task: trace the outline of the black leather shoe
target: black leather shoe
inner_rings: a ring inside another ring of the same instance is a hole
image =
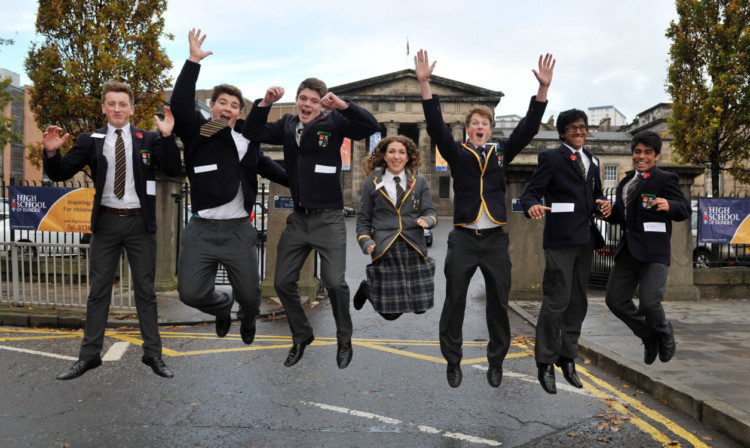
[[[101,358],[96,358],[91,360],[78,360],[68,371],[58,375],[55,379],[62,380],[68,380],[77,378],[83,375],[87,371],[98,367],[102,365]]]
[[[448,382],[451,387],[455,388],[459,387],[462,381],[462,372],[460,367],[460,363],[448,363],[446,373]]]
[[[546,364],[540,363],[538,366],[538,378],[540,383],[542,387],[547,393],[552,394],[557,394],[556,386],[554,368],[554,364]]]
[[[676,349],[676,341],[675,343],[673,328],[671,322],[667,324],[669,332],[667,335],[662,334],[658,339],[658,351],[660,361],[665,363],[671,360],[675,353]]]
[[[655,334],[648,339],[643,339],[644,351],[644,360],[645,364],[650,365],[654,362],[657,356],[659,349],[659,335]]]
[[[304,353],[305,348],[313,342],[314,338],[312,335],[309,339],[300,344],[293,344],[284,363],[285,366],[290,367],[296,364],[302,357]]]
[[[340,369],[343,369],[347,367],[352,359],[353,351],[351,342],[343,344],[339,344],[338,347],[336,359],[337,359],[337,364]]]
[[[353,298],[353,305],[355,310],[361,310],[365,303],[369,297],[369,285],[367,280],[362,280],[358,289]]]
[[[162,359],[144,355],[142,358],[142,362],[146,365],[152,368],[153,371],[158,375],[165,378],[173,378],[173,373],[163,361]]]
[[[574,387],[581,389],[583,386],[576,372],[574,360],[567,358],[560,358],[556,364],[560,367],[567,382]]]
[[[248,345],[253,344],[256,332],[256,326],[254,325],[251,327],[246,326],[244,323],[241,323],[240,330],[240,334],[243,342]]]
[[[490,386],[497,388],[500,386],[502,379],[503,371],[501,367],[497,367],[489,366],[487,373],[487,379]]]
[[[216,332],[217,336],[221,338],[225,337],[228,333],[231,327],[232,321],[231,317],[231,313],[226,314],[228,315],[222,316],[216,316],[215,324],[216,328]]]

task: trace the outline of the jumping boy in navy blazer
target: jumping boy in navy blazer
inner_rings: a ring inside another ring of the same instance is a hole
[[[223,84],[214,87],[210,104],[211,120],[204,118],[200,112],[195,110],[195,88],[203,59],[213,53],[201,48],[206,36],[193,29],[189,33],[189,57],[176,81],[171,101],[175,117],[175,132],[183,142],[186,171],[191,185],[190,194],[193,215],[182,236],[178,265],[178,289],[180,300],[190,306],[215,316],[216,334],[224,338],[231,327],[231,310],[235,299],[239,303],[240,337],[246,345],[254,342],[261,297],[260,278],[256,249],[257,233],[249,218],[254,208],[258,186],[257,179],[258,174],[283,185],[288,186],[285,170],[261,152],[258,142],[248,140],[240,134],[244,122],[240,118],[244,103],[241,91],[235,86]],[[232,295],[215,291],[215,278],[219,263],[226,269],[232,289]]]
[[[428,134],[450,166],[454,192],[454,229],[450,232],[444,270],[446,278],[446,294],[439,325],[440,350],[447,362],[446,377],[451,388],[460,386],[462,379],[461,361],[463,336],[462,329],[469,283],[477,268],[481,269],[486,285],[486,318],[489,336],[487,347],[488,370],[487,379],[491,387],[500,387],[503,373],[502,365],[510,345],[510,325],[507,312],[511,279],[511,264],[509,250],[509,236],[505,229],[507,222],[506,197],[506,170],[508,165],[528,144],[538,132],[547,101],[547,93],[552,79],[555,61],[550,54],[539,57],[538,70],[532,70],[539,84],[536,96],[532,97],[526,115],[508,138],[499,138],[490,144],[493,117],[491,110],[485,106],[477,105],[468,111],[465,121],[467,137],[465,141],[456,141],[450,128],[444,121],[438,96],[432,94],[429,80],[436,62],[430,65],[427,52],[421,49],[415,58],[415,71],[420,87]]]
[[[662,304],[671,258],[671,241],[672,221],[683,221],[691,216],[691,206],[680,188],[678,175],[661,170],[655,165],[659,159],[662,142],[659,135],[650,131],[641,131],[632,138],[631,147],[634,170],[628,172],[617,188],[616,199],[612,215],[606,220],[620,225],[622,237],[615,254],[615,263],[610,275],[606,295],[606,305],[620,319],[644,342],[644,363],[652,364],[658,355],[661,362],[668,362],[674,355],[676,348],[672,324],[666,317]],[[634,305],[633,297],[638,287],[639,306]]]
[[[61,127],[51,126],[46,129],[43,136],[45,172],[52,181],[68,180],[86,166],[90,168],[95,185],[95,195],[91,218],[92,234],[89,265],[90,288],[86,309],[86,322],[78,361],[67,371],[56,377],[61,380],[74,379],[102,364],[101,355],[116,269],[125,248],[131,270],[135,301],[143,343],[143,362],[161,377],[172,378],[173,374],[163,361],[161,341],[158,329],[157,301],[154,286],[156,262],[156,199],[155,166],[160,167],[167,176],[178,176],[180,172],[180,157],[172,135],[173,120],[169,108],[165,108],[165,122],[156,118],[161,134],[136,128],[128,122],[134,111],[134,97],[131,87],[123,82],[109,82],[104,84],[102,91],[102,111],[107,118],[107,126],[92,132],[82,133],[65,156],[60,155],[59,150],[70,135],[59,136]]]
[[[601,214],[610,215],[611,205],[602,194],[599,160],[583,147],[587,135],[587,116],[583,111],[572,109],[559,114],[556,127],[563,144],[556,148],[541,152],[538,157],[538,164],[521,198],[521,203],[526,216],[535,219],[546,218],[543,235],[543,246],[546,262],[543,280],[543,300],[537,323],[535,353],[540,384],[550,394],[556,393],[554,363],[559,365],[566,380],[575,387],[582,388],[576,372],[574,360],[578,351],[578,340],[587,309],[587,286],[596,240],[602,238],[592,220],[598,206]],[[543,196],[545,205],[539,204]]]
[[[341,187],[341,162],[340,149],[344,138],[360,140],[376,132],[379,125],[376,119],[366,110],[327,91],[325,83],[315,78],[308,78],[298,86],[296,99],[297,115],[287,114],[273,123],[267,123],[271,105],[283,96],[285,90],[280,87],[269,87],[263,99],[256,100],[243,129],[243,135],[251,140],[283,146],[285,163],[295,210],[287,219],[287,225],[279,240],[274,285],[286,312],[294,343],[284,363],[289,368],[302,358],[305,348],[314,341],[313,330],[303,310],[297,284],[302,266],[310,252],[315,248],[321,259],[321,274],[328,293],[337,328],[337,366],[342,369],[347,367],[352,357],[352,324],[349,309],[350,291],[345,279],[346,261],[346,229],[343,212],[343,193]],[[327,114],[322,113],[323,108],[332,110]]]

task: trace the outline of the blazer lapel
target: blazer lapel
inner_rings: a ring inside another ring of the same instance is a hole
[[[142,132],[131,124],[130,128],[132,144],[132,152],[131,157],[133,170],[134,182],[137,192],[140,196],[140,190],[142,171],[140,168],[140,164],[142,164],[140,152],[143,146],[143,140],[144,140]],[[150,150],[152,148],[146,148]]]
[[[563,144],[559,148],[558,150],[562,158],[567,162],[566,165],[568,165],[570,170],[572,170],[575,178],[585,181],[578,167],[577,162],[575,156],[567,146]]]
[[[375,188],[379,190],[380,194],[381,194],[390,202],[395,206],[394,202],[393,201],[386,191],[384,186],[383,186],[378,189],[377,187],[377,186],[383,182],[383,176],[381,171],[381,174],[377,175],[373,180],[373,185],[374,183]]]

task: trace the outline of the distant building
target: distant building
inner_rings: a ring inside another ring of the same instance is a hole
[[[622,114],[615,106],[609,106],[589,107],[587,112],[589,125],[593,127],[598,127],[609,117],[609,128],[615,128],[627,125],[627,120],[624,114]]]
[[[12,130],[22,136],[22,142],[11,142],[2,149],[2,157],[0,157],[0,172],[5,183],[33,183],[42,181],[41,170],[28,161],[26,157],[25,144],[37,142],[41,142],[42,133],[37,127],[28,102],[27,86],[21,87],[20,82],[20,75],[9,70],[0,68],[0,78],[11,78],[11,84],[8,88],[13,96],[12,100],[0,113],[5,117],[12,117],[13,121],[11,126]]]
[[[510,115],[505,115],[495,116],[495,127],[497,131],[499,129],[503,136],[509,136],[512,131],[519,123],[522,118],[521,116],[514,114]]]

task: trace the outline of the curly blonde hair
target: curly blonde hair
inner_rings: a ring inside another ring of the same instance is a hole
[[[387,169],[387,164],[384,158],[387,151],[388,145],[394,142],[399,142],[405,146],[407,152],[408,160],[405,167],[406,170],[414,171],[422,165],[421,160],[421,155],[414,141],[406,136],[399,135],[397,136],[390,136],[381,140],[369,156],[364,158],[362,170],[364,177],[368,177],[375,169],[379,167],[383,170]]]

